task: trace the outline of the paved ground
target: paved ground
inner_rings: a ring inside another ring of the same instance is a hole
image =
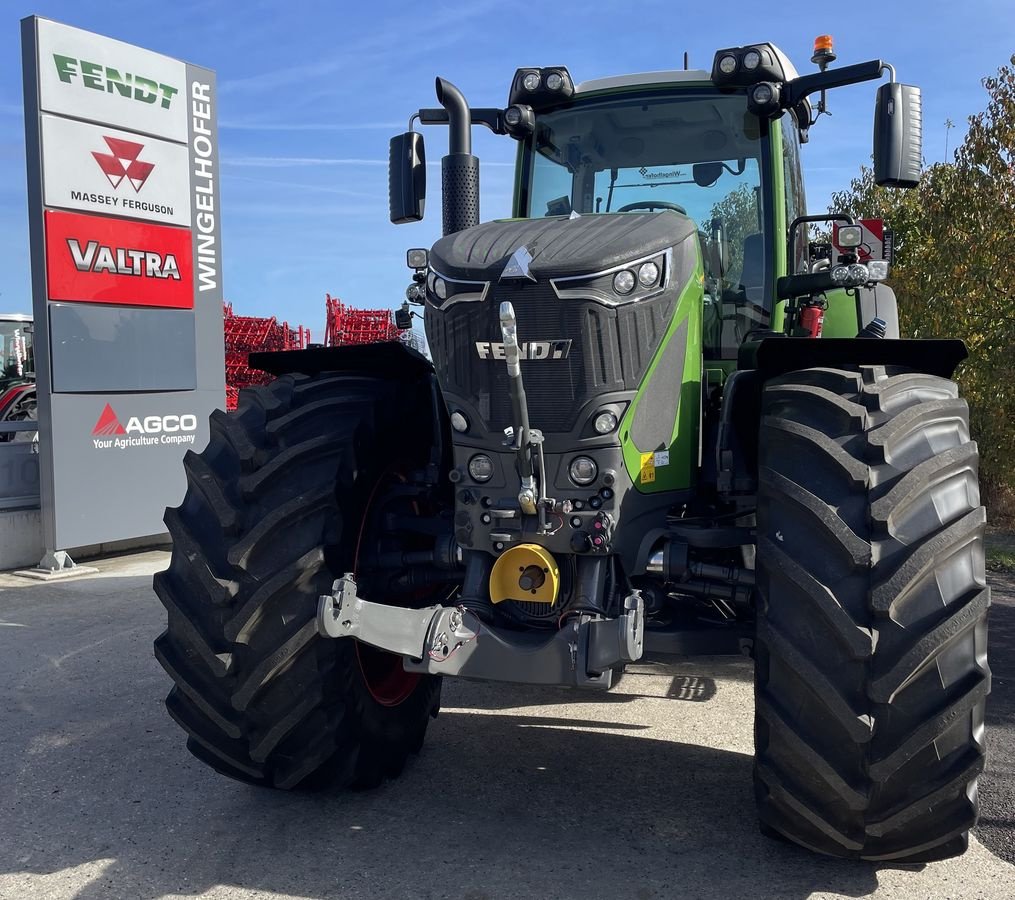
[[[910,870],[833,861],[761,837],[756,830],[750,783],[751,723],[750,667],[741,661],[707,661],[628,674],[616,692],[605,696],[451,683],[424,752],[399,781],[371,793],[316,796],[259,791],[221,779],[191,758],[161,702],[168,681],[151,656],[151,641],[162,627],[163,611],[150,591],[150,574],[165,563],[165,554],[148,554],[103,563],[101,574],[72,583],[30,586],[0,575],[0,898],[237,897],[273,896],[365,898],[734,898],[747,897],[1010,898],[1015,896],[1015,869],[994,853],[1012,854],[1015,721],[1015,594],[999,590],[992,623],[993,664],[998,676],[991,700],[990,769],[983,783],[984,827],[964,858]]]

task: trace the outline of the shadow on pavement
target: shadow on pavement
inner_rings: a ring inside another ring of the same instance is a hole
[[[475,709],[503,710],[546,706],[556,704],[580,704],[627,703],[646,698],[665,699],[702,703],[710,700],[717,694],[717,680],[753,683],[753,666],[749,660],[738,657],[712,657],[686,661],[662,662],[632,665],[608,692],[521,685],[508,687],[477,683],[469,686],[469,707]],[[649,693],[633,688],[631,675],[637,675],[642,683],[650,681],[653,692]]]
[[[988,636],[988,654],[992,675],[991,692],[987,699],[986,717],[987,765],[980,782],[981,818],[976,830],[978,839],[993,852],[1010,862],[1015,862],[1015,576],[991,573],[989,579],[992,589],[992,605],[989,613]]]
[[[460,685],[455,706],[432,725],[426,748],[398,781],[368,793],[286,794],[247,787],[217,776],[187,754],[182,735],[161,706],[169,682],[152,657],[151,643],[165,620],[146,578],[92,578],[87,596],[56,590],[22,602],[0,592],[0,620],[20,626],[0,629],[0,834],[0,895],[97,898],[214,892],[217,886],[311,897],[471,898],[510,897],[646,898],[684,896],[806,898],[819,891],[861,898],[878,888],[877,866],[826,859],[762,837],[757,830],[751,786],[751,759],[742,754],[650,738],[628,726],[614,727],[565,707],[550,715],[483,712],[487,686]],[[531,691],[502,687],[501,710],[534,705]]]

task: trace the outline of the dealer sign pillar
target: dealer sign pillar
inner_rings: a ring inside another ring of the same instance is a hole
[[[215,81],[214,72],[124,43],[37,17],[22,20],[22,35],[30,237],[38,397],[42,521],[46,553],[40,567],[53,570],[70,564],[66,549],[165,533],[163,511],[181,500],[186,485],[181,460],[187,449],[200,450],[207,443],[209,413],[224,406],[225,389]]]

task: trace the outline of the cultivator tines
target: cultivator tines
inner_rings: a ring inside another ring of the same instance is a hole
[[[239,389],[268,383],[273,378],[268,373],[249,367],[249,353],[265,351],[302,349],[310,342],[310,331],[301,325],[291,329],[287,322],[279,323],[275,317],[248,317],[235,315],[231,304],[227,302],[224,306],[224,335],[226,354],[227,409],[235,410]]]
[[[224,335],[226,354],[227,409],[235,410],[239,389],[255,385],[267,384],[272,378],[269,374],[249,367],[249,354],[263,351],[296,350],[307,348],[312,338],[310,330],[301,325],[291,328],[287,322],[280,322],[274,317],[252,317],[235,315],[231,303],[223,303]],[[392,311],[385,309],[362,310],[349,307],[337,298],[326,295],[326,316],[325,345],[331,347],[402,339],[402,334],[394,325]]]
[[[389,309],[362,310],[347,306],[337,298],[326,295],[327,321],[325,339],[326,346],[338,346],[398,340],[400,333],[394,324],[392,313]]]

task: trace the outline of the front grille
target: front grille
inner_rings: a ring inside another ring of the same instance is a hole
[[[499,304],[506,299],[514,305],[520,342],[571,340],[570,353],[565,359],[522,360],[521,365],[532,426],[548,434],[569,432],[575,427],[582,405],[607,392],[636,389],[672,317],[676,291],[671,290],[655,298],[614,309],[589,301],[558,299],[548,282],[494,285],[484,302],[462,302],[441,310],[427,309],[427,335],[443,390],[451,398],[458,396],[479,411],[489,429],[497,432],[512,424],[508,374],[503,360],[479,358],[476,341],[500,342]]]

